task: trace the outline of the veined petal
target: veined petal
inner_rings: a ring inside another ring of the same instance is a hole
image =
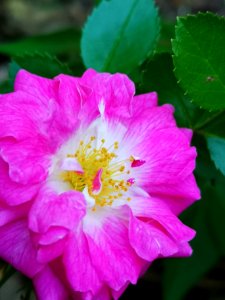
[[[112,290],[112,293],[113,299],[118,300],[123,293],[129,285],[129,282],[125,284],[121,289],[117,291],[118,290]]]
[[[128,143],[128,150],[130,143],[136,145],[146,142],[148,137],[157,130],[171,128],[176,127],[176,123],[174,117],[173,118],[174,109],[171,105],[167,104],[160,107],[147,108],[131,119],[128,125],[128,129],[126,134],[124,138],[124,143]]]
[[[32,141],[26,140],[14,143],[0,142],[0,157],[8,164],[9,168],[8,174],[11,180],[24,185],[29,184],[36,184],[44,181],[47,177],[48,173],[48,169],[50,165],[50,150],[45,142],[41,139],[37,139],[36,141]]]
[[[55,82],[51,79],[44,78],[40,76],[31,73],[25,70],[19,70],[19,72],[17,73],[14,85],[15,91],[22,91],[35,97],[44,102],[47,98],[48,99],[56,98],[57,92],[57,88],[58,88]]]
[[[144,259],[151,261],[158,257],[167,256],[187,256],[191,254],[191,249],[188,243],[195,235],[194,231],[181,223],[179,219],[172,214],[168,207],[167,207],[158,199],[148,198],[150,199],[134,199],[129,204],[132,210],[130,218],[129,236],[131,244],[139,255]]]
[[[78,127],[80,123],[78,119],[79,118],[74,117],[77,116],[81,108],[82,102],[84,102],[86,97],[85,93],[82,88],[82,87],[79,83],[79,79],[71,76],[61,74],[53,79],[57,83],[58,87],[57,96],[57,101],[59,105],[60,111],[63,115],[63,122],[58,122],[64,127],[72,132]],[[58,116],[59,118],[62,116]]]
[[[12,181],[10,177],[9,176],[9,168],[7,163],[5,162],[0,158],[0,186],[3,187],[4,185],[4,190],[2,187],[0,190],[0,197],[2,201],[3,202],[7,204],[12,206],[21,204],[29,201],[33,199],[33,198],[37,193],[39,186],[38,184],[28,185],[30,186],[23,185],[19,183]]]
[[[107,286],[105,286],[96,293],[97,294],[94,294],[90,292],[86,292],[82,293],[76,292],[73,294],[73,300],[111,300],[112,298],[110,290]],[[116,298],[115,298],[113,299],[118,299]]]
[[[44,188],[39,194],[37,198],[30,211],[29,218],[29,228],[33,231],[39,233],[44,233],[48,231],[52,227],[61,227],[70,230],[74,229],[79,223],[85,214],[86,213],[85,202],[83,195],[79,192],[73,191],[66,192],[59,195],[48,189]]]
[[[102,224],[99,226],[94,224],[85,226],[84,230],[88,241],[89,249],[93,264],[101,278],[113,289],[118,290],[124,286],[129,281],[132,283],[136,283],[145,262],[137,256],[135,252],[130,245],[128,237],[128,227],[127,221],[119,217],[112,212],[110,216],[106,215],[105,219],[102,219]]]
[[[0,95],[0,138],[5,137],[13,137],[18,140],[30,138],[37,138],[37,136],[42,135],[46,137],[49,122],[53,116],[54,110],[54,106],[51,101],[47,102],[43,102],[37,99],[34,95],[30,95],[23,91],[18,91],[13,93]]]
[[[62,170],[69,171],[74,171],[80,173],[84,173],[84,172],[81,165],[80,164],[77,160],[76,158],[71,157],[67,157],[62,161],[61,168]]]
[[[20,220],[18,221],[9,223],[4,226],[0,227],[0,257],[6,261],[14,267],[29,277],[32,277],[40,271],[43,267],[43,265],[37,261],[36,255],[36,251],[32,243],[29,232],[27,227],[26,220]]]
[[[116,74],[112,75],[108,73],[104,73],[100,74],[92,70],[87,70],[81,79],[83,85],[91,86],[93,91],[93,97],[99,99],[97,106],[100,104],[100,101],[103,101],[105,105],[105,115],[110,118],[125,118],[129,117],[131,113],[130,106],[130,101],[134,95],[135,89],[133,82],[125,75],[121,74]]]
[[[157,94],[156,92],[153,92],[145,94],[135,96],[132,101],[132,113],[133,115],[137,115],[144,112],[147,109],[152,108],[157,106],[158,98]]]
[[[37,247],[38,248],[37,253],[37,260],[41,263],[45,264],[49,263],[54,260],[58,257],[62,255],[64,252],[65,247],[67,243],[67,237],[65,238],[60,238],[58,237],[57,241],[53,243],[46,245],[42,245],[39,243]]]
[[[195,235],[195,231],[185,225],[179,220],[177,216],[174,215],[166,204],[161,200],[156,198],[148,197],[150,198],[134,197],[129,203],[129,207],[130,207],[134,216],[140,219],[147,220],[145,221],[150,223],[153,221],[157,222],[163,229],[164,233],[166,231],[169,236],[178,244],[184,242],[190,241]]]
[[[29,113],[35,104],[36,106],[36,113],[38,116],[39,123],[37,128],[32,135],[42,129],[42,131],[51,142],[52,146],[57,147],[71,135],[78,127],[80,123],[78,119],[73,117],[78,115],[81,107],[82,95],[81,88],[78,83],[78,79],[65,75],[60,75],[53,79],[47,79],[30,73],[24,70],[20,70],[17,74],[15,82],[15,90],[16,92],[14,97],[17,99],[29,99],[25,103],[27,107],[24,111],[25,115],[29,104]],[[13,101],[13,107],[20,104]],[[17,114],[13,111],[14,119]],[[20,111],[24,107],[20,105]],[[44,111],[39,112],[41,108]],[[24,118],[26,121],[27,117]]]
[[[180,131],[185,135],[189,142],[189,144],[191,144],[191,140],[193,136],[193,131],[191,129],[187,128],[180,128]]]
[[[15,221],[19,219],[24,218],[26,217],[29,211],[30,207],[30,203],[26,203],[14,207],[7,205],[4,203],[0,201],[0,226],[2,226],[10,222]]]
[[[149,194],[156,198],[159,198],[163,200],[170,207],[171,211],[177,215],[179,214],[189,206],[195,201],[201,198],[199,187],[198,189],[198,187],[193,173],[186,178],[182,181],[178,182],[175,184],[164,184],[166,185],[155,184],[149,185],[147,191],[148,189]]]
[[[131,215],[130,219],[129,236],[130,242],[132,246],[140,257],[148,261],[152,261],[159,257],[166,256],[164,257],[170,256],[178,252],[178,247],[174,241],[166,234],[163,231],[157,223],[151,221],[147,222],[143,222],[139,220]]]
[[[137,178],[137,183],[146,188],[153,184],[173,184],[182,181],[192,173],[195,167],[195,159],[197,155],[195,147],[190,147],[188,141],[181,131],[174,127],[168,129],[156,130],[153,132],[133,148],[134,155],[143,159],[147,162],[140,168],[135,169],[135,174]]]
[[[68,289],[64,286],[62,282],[50,268],[51,267],[46,267],[34,277],[34,286],[37,296],[39,300],[62,300],[69,299],[69,293]]]
[[[85,235],[82,231],[82,228],[80,227],[72,234],[70,234],[63,256],[63,260],[65,267],[67,278],[71,285],[74,290],[81,292],[91,292],[95,295],[101,287],[101,282],[92,261],[91,253],[90,253],[87,239]]]

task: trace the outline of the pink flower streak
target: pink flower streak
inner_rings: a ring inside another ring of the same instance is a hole
[[[91,299],[96,300],[118,299],[129,283],[135,283],[155,258],[173,256],[188,256],[192,252],[188,242],[194,237],[195,232],[180,222],[177,215],[199,198],[200,194],[193,175],[195,165],[196,151],[190,144],[192,134],[190,130],[177,128],[173,115],[173,107],[169,105],[157,106],[157,93],[134,96],[135,90],[133,84],[126,75],[118,74],[112,75],[89,70],[80,78],[60,75],[52,80],[40,77],[21,70],[16,77],[14,93],[0,95],[0,257],[33,280],[36,293],[39,300]]]

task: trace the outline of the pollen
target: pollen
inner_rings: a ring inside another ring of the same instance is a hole
[[[74,157],[83,169],[83,172],[73,171],[64,171],[61,176],[64,181],[69,183],[72,189],[82,192],[86,188],[89,194],[95,201],[95,206],[91,209],[95,211],[97,206],[110,206],[119,199],[123,199],[130,202],[131,198],[125,195],[128,191],[131,185],[127,182],[128,178],[127,177],[130,173],[130,167],[131,157],[120,161],[118,156],[119,142],[115,141],[112,145],[106,148],[107,142],[104,138],[100,139],[100,146],[98,145],[96,136],[91,136],[86,143],[83,139],[78,143],[78,147],[74,153],[69,153],[66,157]]]

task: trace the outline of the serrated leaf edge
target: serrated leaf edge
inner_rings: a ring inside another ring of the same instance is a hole
[[[31,53],[29,52],[24,53],[26,54],[20,55],[12,56],[12,61],[13,59],[16,63],[16,58],[23,58],[25,59],[26,57],[33,58],[37,57],[42,58],[46,58],[53,62],[57,64],[62,68],[65,70],[66,74],[72,74],[72,70],[70,69],[68,65],[62,62],[55,56],[54,56],[47,52],[40,52],[36,51]]]
[[[176,36],[177,31],[180,25],[179,22],[181,21],[182,23],[188,19],[196,19],[200,16],[203,17],[207,16],[211,16],[218,20],[225,22],[225,17],[221,16],[220,16],[209,11],[205,12],[198,12],[198,13],[194,15],[192,14],[188,14],[185,16],[178,16],[177,18],[177,22],[175,26],[175,38],[171,39],[172,51],[174,53],[172,56],[174,67],[173,71],[177,79],[178,79],[179,76],[178,76],[176,67],[175,66],[174,60],[177,56],[174,49],[174,45],[177,43]],[[189,92],[188,92],[184,86],[183,82],[180,78],[177,82],[182,88],[185,92],[185,95],[188,95],[190,99],[191,102],[193,103],[193,102],[201,109],[203,108],[209,111],[209,112],[221,110],[221,109],[209,107],[206,105],[203,107],[197,102],[193,99]]]
[[[156,5],[154,1],[153,3],[152,3],[156,13],[156,18],[155,20],[156,24],[155,24],[157,29],[156,36],[154,43],[151,50],[146,54],[146,57],[139,61],[139,63],[133,68],[138,67],[145,61],[145,60],[150,58],[150,57],[155,55],[155,49],[157,45],[160,35],[161,27],[161,23],[159,15],[159,9]],[[110,5],[110,1],[104,0],[101,2],[96,6],[94,8],[91,13],[88,17],[83,28],[82,29],[82,33],[80,42],[81,54],[82,59],[84,64],[87,68],[89,68],[86,63],[84,56],[83,49],[83,44],[84,36],[88,23],[91,19],[96,11],[98,10],[101,5]],[[134,70],[132,69],[129,73],[130,73]]]

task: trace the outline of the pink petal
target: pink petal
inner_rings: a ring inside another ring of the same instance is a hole
[[[36,131],[40,128],[43,133],[48,137],[52,147],[56,147],[64,141],[76,130],[79,125],[79,119],[73,117],[79,113],[79,112],[82,99],[80,90],[81,89],[78,83],[78,79],[64,75],[59,75],[53,80],[35,75],[23,70],[18,72],[15,82],[15,91],[17,91],[16,95],[24,95],[28,99],[35,99],[36,101],[38,119],[41,124]],[[30,112],[31,105],[28,104],[26,110],[25,108],[24,113]],[[45,107],[42,113],[38,112],[38,111]],[[35,101],[29,101],[34,105]]]
[[[51,101],[44,103],[34,96],[22,91],[12,93],[8,94],[0,95],[0,99],[1,103],[0,108],[0,137],[13,137],[18,140],[20,139],[34,137],[32,138],[37,138],[40,134],[45,135],[47,132],[49,121],[53,116],[54,110]]]
[[[175,184],[166,184],[162,185],[160,183],[159,185],[155,184],[148,187],[148,192],[154,197],[162,199],[166,204],[170,207],[171,211],[177,215],[179,214],[188,207],[195,201],[201,198],[200,192],[193,174],[191,174],[186,178],[182,181],[178,182]]]
[[[168,104],[158,107],[148,108],[133,117],[128,125],[128,130],[126,135],[124,138],[124,142],[129,144],[130,143],[134,143],[134,145],[145,141],[149,136],[153,132],[160,129],[171,128],[176,127],[176,123],[173,116],[174,110],[173,106]]]
[[[134,177],[136,178],[138,183],[148,189],[148,187],[154,184],[174,184],[183,180],[191,174],[195,167],[196,150],[194,147],[190,147],[188,141],[180,131],[176,128],[167,128],[169,129],[156,130],[150,134],[141,142],[134,147],[133,151],[133,155],[144,158],[146,162],[142,167],[135,169]]]
[[[96,269],[100,277],[113,289],[117,290],[121,288],[129,281],[133,283],[136,283],[145,262],[139,258],[131,247],[128,237],[128,230],[126,221],[115,216],[114,217],[112,212],[103,222],[100,227],[94,224],[85,227],[85,231],[89,246],[90,254],[92,258],[93,265]]]
[[[129,283],[126,283],[122,288],[117,291],[118,290],[112,290],[112,293],[113,299],[118,300],[120,297],[122,295],[129,285]]]
[[[48,229],[48,231],[43,234],[45,235],[39,234],[35,234],[35,240],[40,244],[38,245],[47,246],[57,242],[58,240],[62,240],[66,237],[68,233],[68,229],[62,227],[58,227],[56,226]]]
[[[26,217],[30,208],[30,203],[27,203],[13,207],[11,205],[11,207],[1,202],[0,203],[0,226],[2,226],[10,222],[15,221],[22,218],[22,217]]]
[[[97,108],[100,103],[103,100],[105,107],[105,116],[111,118],[126,118],[130,116],[130,101],[134,95],[135,89],[133,82],[125,75],[119,73],[112,75],[108,73],[96,73],[92,70],[86,71],[81,80],[81,83],[92,88],[92,97],[86,100],[97,104]]]
[[[94,294],[90,292],[80,293],[76,292],[72,295],[74,295],[72,299],[75,300],[111,300],[112,298],[110,291],[110,289],[106,286],[103,287],[103,288],[96,293]],[[113,298],[116,299],[118,298]]]
[[[54,273],[49,267],[47,267],[44,269],[35,276],[33,281],[36,294],[38,298],[38,300],[63,300],[70,299],[69,297],[68,290],[62,283],[62,282]]]
[[[84,171],[82,167],[75,157],[69,157],[65,158],[62,162],[62,163],[60,167],[62,170],[71,171],[76,171],[78,173],[84,173]]]
[[[193,136],[193,131],[191,129],[187,128],[180,128],[180,131],[185,135],[189,142],[190,144]]]
[[[63,256],[63,260],[65,267],[68,281],[69,281],[72,287],[76,291],[83,292],[87,292],[91,291],[94,294],[96,294],[100,288],[102,283],[101,283],[98,275],[92,261],[91,253],[90,253],[87,240],[83,232],[80,229],[75,232],[71,234],[64,252]]]
[[[3,187],[4,185],[4,190],[2,187],[0,190],[0,197],[2,201],[9,205],[18,205],[31,200],[35,195],[40,187],[36,184],[37,185],[30,185],[28,186],[17,183],[12,181],[9,177],[9,169],[7,163],[5,163],[0,157],[0,186]]]
[[[37,256],[37,260],[42,263],[45,264],[50,262],[54,260],[58,257],[62,255],[65,249],[67,243],[67,239],[65,238],[58,238],[58,240],[54,243],[52,243],[48,245],[38,245]]]
[[[48,174],[48,169],[50,165],[50,157],[49,159],[50,150],[47,146],[44,141],[40,139],[35,140],[35,136],[33,141],[27,140],[22,141],[17,143],[4,143],[4,145],[0,143],[0,155],[4,161],[8,163],[9,167],[9,176],[12,181],[23,184],[23,185],[40,183],[46,179]]]
[[[79,127],[79,121],[77,117],[79,113],[82,103],[86,97],[85,92],[80,84],[80,79],[70,76],[61,74],[53,79],[58,85],[57,101],[59,105],[61,114],[57,116],[60,118],[63,114],[63,122],[61,122],[66,129],[72,132]],[[60,119],[59,122],[60,124]]]
[[[146,109],[155,107],[157,106],[158,98],[158,97],[156,92],[153,92],[145,94],[135,96],[132,101],[132,109],[133,115],[136,115],[144,112]]]
[[[158,257],[166,256],[185,256],[190,255],[192,251],[188,243],[195,235],[195,231],[181,223],[179,219],[175,216],[172,213],[169,209],[160,199],[148,198],[133,198],[129,205],[134,213],[130,215],[130,241],[139,256],[144,259],[151,261]]]
[[[86,85],[91,85],[91,84],[94,79],[98,74],[98,72],[93,69],[89,68],[91,69],[87,69],[84,73],[81,78],[82,83]]]
[[[184,242],[185,243],[181,243],[179,246],[179,249],[177,253],[173,255],[175,256],[173,257],[187,257],[192,255],[193,251],[191,247],[188,243]]]
[[[148,223],[148,219],[152,221],[152,220],[156,221],[160,225],[164,232],[166,231],[169,236],[175,241],[179,244],[185,242],[190,241],[195,235],[195,231],[185,225],[171,212],[169,208],[162,200],[155,198],[149,198],[133,197],[129,203],[129,207],[130,207],[134,216],[142,219],[143,217]]]
[[[57,85],[52,79],[48,79],[28,72],[24,70],[21,70],[17,73],[15,81],[14,86],[15,91],[23,91],[29,94],[34,96],[39,99],[43,101],[46,99],[56,98],[57,86]]]
[[[79,192],[74,191],[70,191],[57,195],[52,191],[44,188],[39,194],[29,213],[29,228],[33,231],[39,233],[44,233],[48,231],[51,227],[60,227],[65,228],[71,230],[75,228],[79,223],[85,214],[86,213],[85,202],[83,195]]]
[[[105,287],[102,288],[97,294],[93,295],[93,296],[92,300],[110,300],[112,299],[111,295],[110,290],[109,288],[105,286]]]
[[[157,224],[151,221],[149,223],[141,221],[131,215],[130,218],[129,236],[130,242],[132,246],[135,250],[139,256],[146,260],[151,261],[157,258],[162,256],[167,257],[177,253],[178,248],[175,242],[167,235],[163,231]]]
[[[0,228],[0,257],[4,260],[11,264],[12,266],[20,271],[28,277],[32,277],[38,272],[42,269],[43,265],[38,262],[36,258],[36,250],[32,244],[29,232],[27,226],[26,221],[21,220],[19,221],[13,222],[1,227]]]

